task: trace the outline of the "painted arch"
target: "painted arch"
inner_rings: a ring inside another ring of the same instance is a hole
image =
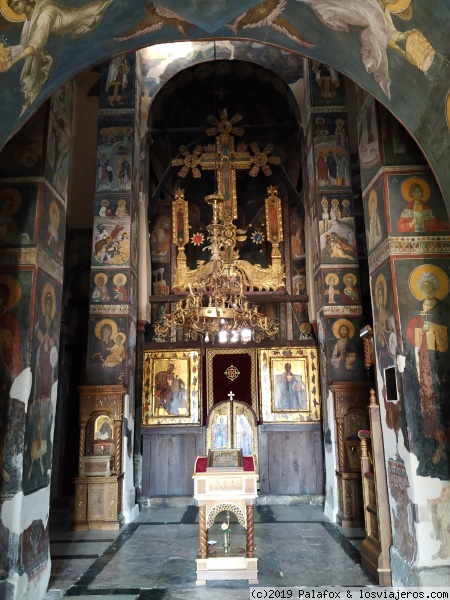
[[[391,110],[416,139],[436,174],[447,202],[450,207],[450,61],[450,45],[448,33],[450,26],[450,9],[446,0],[390,0],[279,0],[190,0],[160,0],[159,4],[143,0],[96,0],[89,2],[82,0],[0,0],[0,77],[2,93],[0,97],[0,144],[4,144],[41,103],[65,82],[84,70],[117,54],[157,44],[177,41],[225,39],[261,42],[276,46],[328,64],[350,77]]]

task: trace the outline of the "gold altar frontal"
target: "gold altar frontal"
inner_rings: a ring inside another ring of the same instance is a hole
[[[238,580],[247,579],[250,584],[258,584],[257,558],[255,556],[253,507],[254,501],[257,496],[257,484],[258,474],[253,470],[240,470],[223,468],[203,470],[206,463],[206,457],[197,457],[194,475],[194,498],[198,501],[199,513],[199,554],[197,560],[197,585],[205,585],[207,580]],[[214,523],[216,516],[223,511],[232,512],[246,531],[246,551],[244,556],[232,548],[229,554],[224,554],[216,550],[214,556],[208,552],[208,530]]]

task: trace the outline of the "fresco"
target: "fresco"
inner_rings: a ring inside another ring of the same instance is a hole
[[[133,127],[129,123],[129,119],[124,117],[110,118],[106,119],[99,118],[99,134],[97,152],[97,165],[96,192],[122,192],[131,190],[131,176]]]
[[[391,165],[416,165],[427,164],[425,157],[419,147],[406,128],[398,122],[398,120],[388,111],[383,106],[379,105],[378,110],[380,121],[381,136],[383,159],[384,164]]]
[[[387,236],[387,232],[384,202],[384,192],[382,178],[370,190],[363,199],[366,229],[366,234],[367,248],[369,253],[373,252]]]
[[[48,531],[42,520],[33,520],[31,524],[21,533],[21,562],[20,569],[30,577],[37,572],[47,562],[49,553],[49,540]]]
[[[378,131],[377,108],[376,102],[372,96],[360,88],[357,88],[358,92],[357,99],[358,106],[357,119],[358,139],[359,157],[361,177],[361,184],[363,189],[368,185],[381,165],[380,147],[380,143]]]
[[[311,105],[314,107],[335,106],[345,106],[346,104],[344,79],[341,74],[334,69],[318,61],[314,60],[309,63],[309,76],[311,99]]]
[[[100,92],[100,108],[129,108],[134,109],[135,103],[135,64],[136,62],[135,53],[125,53],[114,57],[108,62],[102,64]]]
[[[42,217],[41,224],[41,231],[40,240],[42,247],[46,249],[52,257],[61,262],[64,253],[65,231],[65,210],[53,196],[47,188],[44,188]]]
[[[344,305],[357,304],[361,302],[360,296],[357,269],[353,271],[343,270],[335,270],[325,269],[321,271],[323,283],[323,292],[324,304],[329,305]]]
[[[17,245],[23,245],[35,242],[35,225],[37,206],[38,187],[31,185],[17,185],[14,187],[10,186],[0,188],[0,246]]]
[[[304,210],[300,210],[298,207],[294,206],[291,211],[290,218],[290,224],[291,256],[293,260],[305,257],[305,243],[304,220]]]
[[[321,259],[321,263],[340,263],[357,262],[356,239],[354,225],[354,220],[350,200],[350,195],[340,196],[329,194],[318,194],[318,200],[320,207],[321,217],[319,224]]]
[[[34,176],[41,175],[43,170],[43,147],[44,141],[43,137],[44,127],[47,111],[47,104],[43,104],[39,109],[23,126],[20,130],[4,147],[0,154],[0,176]]]
[[[24,22],[19,44],[2,45],[0,56],[1,71],[8,71],[16,64],[24,60],[20,77],[21,88],[24,96],[25,102],[22,107],[21,115],[29,109],[39,95],[52,69],[54,59],[48,50],[47,45],[54,34],[63,35],[70,39],[76,39],[93,31],[100,23],[105,11],[113,0],[105,0],[79,7],[74,15],[71,6],[62,4],[58,5],[58,21],[51,20],[56,7],[52,4],[37,5],[30,0],[22,3],[14,2],[2,6],[2,14],[6,19],[18,24]],[[27,48],[34,48],[34,53],[26,52]],[[43,23],[50,23],[46,28]]]
[[[359,332],[361,328],[361,323],[356,320],[345,318],[340,318],[336,320],[330,319],[326,320],[327,339],[326,343],[329,360],[329,382],[350,381],[360,381],[365,379],[366,375],[364,371],[362,358],[363,354],[362,344],[359,336]]]
[[[25,414],[25,404],[11,396],[10,390],[15,379],[23,370],[26,366],[29,347],[29,329],[28,325],[30,317],[33,274],[31,270],[0,272],[0,324],[1,354],[0,383],[0,498],[6,498],[11,497],[21,489],[22,477],[22,459],[24,448]]]
[[[53,385],[56,381],[59,350],[59,325],[61,320],[60,297],[60,290],[46,277],[42,275],[38,277],[36,296],[37,301],[36,322],[33,331],[34,340],[32,362],[32,370],[35,375],[32,394],[33,400],[28,409],[25,436],[28,442],[25,448],[23,467],[23,485],[24,493],[28,494],[49,484],[49,475],[51,468],[52,444],[51,435],[54,413],[51,397]]]
[[[321,113],[314,116],[314,150],[316,165],[316,181],[318,189],[350,187],[351,183],[350,157],[348,147],[348,134],[345,113]]]
[[[382,384],[381,395],[383,399],[386,413],[386,425],[397,433],[399,428],[399,412],[402,408],[397,403],[388,398],[385,381],[385,369],[394,366],[399,349],[399,332],[396,317],[392,277],[389,262],[382,267],[382,268],[372,275],[372,287],[371,292],[373,311],[373,328],[376,357],[376,366],[379,370]],[[396,386],[399,387],[399,381]]]
[[[130,215],[130,198],[128,194],[122,196],[107,196],[103,195],[99,196],[95,196],[94,203],[94,215],[102,217],[125,217]]]
[[[129,302],[129,287],[128,283],[129,273],[115,270],[94,270],[91,275],[91,302],[99,304],[123,304]]]
[[[402,345],[405,358],[405,368],[403,374],[403,391],[408,400],[405,409],[408,422],[408,433],[412,451],[421,457],[417,474],[424,476],[432,476],[446,479],[450,478],[448,455],[449,449],[448,432],[450,425],[450,407],[447,401],[447,392],[450,381],[450,356],[448,335],[450,312],[448,293],[450,288],[449,276],[450,264],[447,259],[437,260],[423,265],[423,261],[399,260],[394,261],[395,270],[396,288],[405,292],[398,295],[398,307],[400,319]]]
[[[124,266],[129,265],[130,257],[130,217],[116,218],[112,218],[94,217],[93,242],[93,254],[92,258],[93,266],[107,265],[116,266]]]
[[[362,4],[356,0],[349,0],[341,12],[332,0],[301,0],[286,4],[276,3],[277,10],[271,12],[272,1],[258,2],[254,1],[239,5],[226,1],[219,7],[222,18],[218,19],[216,10],[200,11],[196,3],[183,4],[174,0],[167,0],[157,7],[136,2],[136,11],[124,15],[122,5],[107,1],[85,4],[80,0],[75,8],[77,17],[68,23],[66,4],[58,5],[61,26],[56,33],[54,26],[38,39],[23,30],[22,20],[28,14],[37,31],[47,14],[41,5],[37,10],[31,2],[20,15],[5,3],[2,9],[2,38],[0,74],[4,88],[9,91],[1,98],[2,120],[0,127],[0,139],[6,140],[42,98],[47,97],[67,78],[104,58],[106,43],[111,55],[123,54],[145,46],[171,42],[187,34],[190,40],[215,37],[227,41],[237,35],[240,39],[251,38],[253,43],[266,43],[303,54],[347,74],[387,105],[410,129],[430,159],[445,190],[450,177],[446,169],[450,148],[448,143],[447,100],[450,66],[444,60],[446,39],[441,35],[445,6],[442,1],[430,12],[425,2],[415,0],[401,7],[374,2]],[[40,53],[29,57],[29,47],[38,47]],[[40,72],[37,55],[47,68]],[[405,98],[404,90],[407,85],[412,92]],[[26,77],[29,72],[40,73],[37,77]],[[20,47],[21,33],[27,48]],[[232,50],[229,46],[227,57],[232,57]]]
[[[57,91],[52,97],[50,104],[46,159],[45,176],[66,202],[67,200],[67,190],[69,170],[73,115],[74,97],[74,82],[68,82]]]
[[[88,384],[93,384],[97,385],[106,384],[118,384],[127,382],[126,371],[126,354],[128,343],[127,335],[128,327],[126,317],[113,317],[103,316],[101,317],[91,317],[89,325],[88,355],[86,376]]]
[[[389,459],[387,472],[390,492],[395,502],[395,506],[391,510],[392,532],[394,542],[397,548],[401,549],[401,554],[408,563],[412,563],[415,557],[417,550],[416,530],[415,526],[413,509],[409,495],[410,493],[410,485],[407,471],[403,460],[399,459]]]
[[[389,203],[392,234],[413,234],[414,236],[449,231],[450,227],[447,213],[443,199],[433,176],[428,173],[388,176]]]

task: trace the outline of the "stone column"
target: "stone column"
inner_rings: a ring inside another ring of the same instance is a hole
[[[368,95],[360,90],[358,96],[358,133],[371,288],[378,402],[381,410],[388,484],[390,497],[393,540],[391,562],[394,585],[437,585],[440,577],[448,577],[450,570],[449,516],[450,502],[448,491],[450,476],[450,413],[448,399],[450,376],[449,327],[450,249],[449,220],[440,190],[420,150],[404,128]]]
[[[344,78],[333,69],[318,62],[304,59],[306,114],[305,148],[306,160],[304,191],[310,223],[310,252],[314,282],[314,292],[316,303],[316,313],[321,362],[321,391],[323,410],[326,469],[326,513],[333,521],[336,517],[338,508],[338,495],[335,472],[339,467],[336,460],[334,439],[336,435],[332,401],[329,385],[336,382],[359,382],[367,379],[363,356],[363,347],[359,337],[363,313],[360,286],[359,257],[364,253],[357,242],[353,199],[354,195],[348,134],[348,117]]]
[[[305,60],[305,95],[307,103],[306,136],[307,171],[306,194],[311,222],[313,253],[314,286],[317,304],[317,318],[320,342],[323,356],[321,375],[323,382],[358,381],[365,378],[359,335],[362,313],[357,238],[355,228],[352,183],[348,134],[348,120],[344,78],[333,69],[315,61]]]
[[[11,598],[39,598],[45,594],[50,574],[47,521],[49,512],[50,479],[57,392],[65,227],[75,84],[71,82],[62,87],[48,103],[44,104],[2,151],[0,159],[0,330],[2,361],[0,376],[0,505],[2,524],[0,531],[1,558],[0,563],[0,596]],[[20,579],[20,592],[17,586]]]
[[[115,57],[102,65],[100,83],[100,103],[98,123],[97,169],[94,202],[90,308],[86,376],[86,385],[124,384],[128,391],[127,430],[122,433],[127,439],[123,446],[132,448],[134,433],[135,405],[136,338],[138,286],[137,280],[139,235],[138,228],[140,177],[140,127],[139,110],[141,93],[140,54],[127,53]],[[127,452],[122,463],[124,468],[123,504],[125,520],[135,506],[133,473],[134,469],[132,452]]]

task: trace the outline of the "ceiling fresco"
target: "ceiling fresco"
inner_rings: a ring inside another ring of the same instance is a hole
[[[4,143],[55,89],[81,71],[117,54],[167,42],[194,40],[250,40],[279,47],[329,64],[353,79],[390,109],[415,137],[434,169],[450,206],[450,99],[450,43],[447,32],[450,26],[450,8],[446,0],[390,0],[266,0],[262,2],[247,0],[162,0],[158,3],[141,0],[98,0],[93,2],[45,0],[0,0],[0,83],[2,91],[0,99],[0,144]]]

